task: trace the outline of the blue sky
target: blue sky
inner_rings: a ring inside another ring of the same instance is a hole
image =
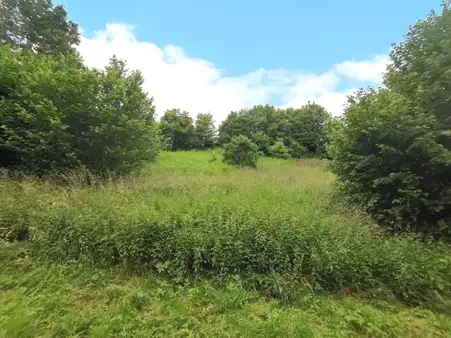
[[[359,87],[378,84],[392,42],[398,42],[406,32],[409,25],[427,16],[429,10],[440,6],[440,0],[390,0],[369,1],[345,0],[341,1],[247,0],[172,0],[160,1],[130,0],[126,1],[112,0],[65,0],[58,2],[64,4],[72,20],[76,21],[83,30],[84,37],[80,50],[88,65],[100,67],[106,62],[109,53],[114,53],[128,61],[131,68],[140,68],[146,80],[145,89],[154,97],[159,113],[173,106],[190,111],[193,115],[199,111],[211,111],[219,121],[231,110],[267,103],[283,106],[304,104],[306,100],[314,100],[324,105],[336,115],[340,113],[346,95]]]

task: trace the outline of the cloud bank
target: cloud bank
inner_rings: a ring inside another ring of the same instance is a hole
[[[162,48],[150,42],[137,40],[133,26],[125,24],[107,24],[104,30],[97,31],[89,38],[83,35],[78,49],[88,67],[103,68],[113,54],[127,61],[129,69],[140,69],[145,80],[144,89],[154,98],[157,111],[160,115],[167,109],[177,108],[188,111],[194,116],[199,112],[211,112],[218,124],[232,111],[251,107],[257,104],[271,104],[275,100],[281,102],[280,107],[299,107],[309,101],[314,101],[322,105],[334,115],[341,114],[347,96],[360,87],[368,85],[379,85],[388,60],[387,55],[379,55],[364,61],[349,60],[332,66],[328,72],[317,74],[302,71],[282,69],[258,69],[240,76],[225,77],[222,71],[209,61],[188,56],[180,46],[168,45]]]

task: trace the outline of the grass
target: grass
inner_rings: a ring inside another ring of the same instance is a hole
[[[216,174],[226,172],[236,172],[236,169],[222,162],[222,157],[220,152],[216,150],[204,151],[192,150],[194,151],[161,152],[159,162],[148,165],[146,169],[156,173],[165,173],[172,172],[201,174]],[[261,169],[289,162],[285,160],[272,158],[260,158],[258,165]],[[292,164],[297,161],[291,160]]]
[[[451,332],[451,317],[420,308],[409,308],[400,304],[379,301],[370,303],[362,299],[346,297],[321,296],[310,293],[304,293],[298,306],[290,308],[276,300],[259,297],[257,293],[248,290],[236,281],[218,284],[204,281],[181,287],[151,275],[141,276],[131,276],[113,269],[99,269],[75,262],[55,265],[40,261],[24,243],[4,243],[0,248],[0,258],[3,263],[0,279],[0,337],[18,337],[361,337],[447,337]]]
[[[0,323],[6,337],[14,336],[11,332],[25,330],[23,336],[65,336],[131,336],[190,336],[190,331],[197,336],[367,336],[401,336],[412,337],[445,336],[450,333],[449,318],[451,311],[451,257],[448,245],[437,243],[421,243],[411,237],[387,237],[364,215],[340,206],[330,196],[334,176],[311,162],[261,159],[257,170],[239,170],[222,164],[219,152],[162,153],[159,162],[150,165],[138,176],[123,181],[92,187],[76,185],[62,187],[43,182],[0,180],[0,236],[9,239],[29,239],[25,243],[3,244],[3,259],[8,262],[0,287],[4,290],[0,307]],[[17,256],[33,244],[26,260]],[[107,295],[111,288],[120,292]],[[96,276],[98,282],[90,281],[91,275]],[[67,310],[55,310],[55,305]]]

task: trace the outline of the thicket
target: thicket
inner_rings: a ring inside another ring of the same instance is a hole
[[[441,15],[432,12],[427,19],[411,26],[403,42],[394,46],[390,55],[392,63],[387,70],[384,89],[363,90],[350,97],[348,106],[341,121],[335,125],[330,144],[331,167],[337,175],[339,185],[345,197],[361,205],[373,215],[378,222],[393,231],[415,231],[451,240],[451,71],[451,23],[450,2],[444,4]]]
[[[230,143],[224,145],[223,150],[223,162],[234,166],[241,167],[248,167],[255,168],[257,165],[258,155],[259,157],[257,146],[250,140],[246,137],[242,135],[232,138]]]
[[[112,57],[109,65],[103,70],[87,69],[74,51],[71,44],[78,41],[76,25],[67,20],[65,10],[60,6],[53,8],[50,1],[37,2],[29,1],[9,1],[2,5],[2,15],[15,14],[2,24],[0,35],[0,138],[0,166],[40,176],[66,172],[81,166],[96,174],[123,175],[156,158],[159,148],[159,133],[155,126],[153,102],[142,89],[143,79],[139,72],[127,70],[125,62]],[[44,23],[51,34],[36,36]],[[31,32],[35,27],[38,31]]]

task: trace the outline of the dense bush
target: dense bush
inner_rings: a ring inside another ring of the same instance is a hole
[[[256,145],[250,140],[246,137],[241,134],[240,136],[232,138],[231,142],[224,145],[223,161],[228,164],[240,167],[248,167],[255,168],[257,165],[258,153],[258,149]]]
[[[52,57],[35,54],[21,54],[13,51],[7,46],[0,46],[0,165],[7,168],[19,169],[32,174],[41,175],[64,171],[83,165],[92,172],[100,174],[109,173],[124,174],[139,166],[145,161],[152,161],[158,153],[158,134],[154,126],[154,107],[142,89],[143,78],[139,72],[127,72],[124,63],[114,58],[104,71],[91,70],[81,66],[77,56],[69,54]]]
[[[269,152],[271,156],[277,158],[288,159],[290,156],[289,149],[284,145],[283,140],[279,139],[273,144],[273,145],[269,147]]]
[[[447,179],[438,180],[432,176],[434,169],[447,163],[446,151],[436,142],[433,131],[435,123],[434,118],[411,107],[403,96],[384,90],[358,93],[353,99],[354,101],[347,109],[344,120],[345,126],[339,129],[334,136],[330,150],[332,157],[331,167],[338,175],[338,181],[345,195],[355,202],[362,204],[374,217],[385,225],[395,230],[404,230],[410,228],[431,233],[446,231],[437,223],[444,211],[444,201],[440,198],[443,191],[442,185]]]
[[[290,143],[290,147],[288,149],[290,156],[294,158],[301,158],[310,157],[314,154],[311,154],[305,146],[301,145],[298,143],[293,141],[293,142]]]
[[[392,63],[386,75],[386,89],[362,91],[351,98],[343,120],[336,124],[335,132],[331,139],[330,152],[332,159],[332,169],[337,173],[340,186],[344,191],[346,196],[361,204],[382,224],[393,230],[414,230],[440,237],[451,239],[451,138],[451,125],[449,116],[451,97],[451,80],[448,70],[451,66],[450,36],[451,32],[451,15],[449,15],[449,5],[445,5],[442,17],[432,13],[426,21],[422,21],[411,27],[404,42],[394,48],[391,54]]]

